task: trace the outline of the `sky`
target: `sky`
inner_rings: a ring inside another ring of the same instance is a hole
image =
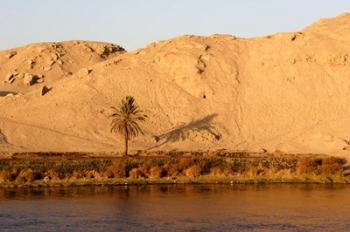
[[[344,12],[350,12],[350,0],[0,0],[0,50],[21,46],[30,43],[39,42],[73,40],[88,40],[108,42],[118,44],[130,51],[143,47],[151,42],[167,39],[186,34],[209,35],[218,33],[223,34],[230,34],[242,37],[255,37],[279,32],[298,31],[321,18],[332,17]]]

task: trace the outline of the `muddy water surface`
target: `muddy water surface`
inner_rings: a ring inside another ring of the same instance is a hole
[[[0,231],[145,231],[350,231],[350,186],[342,185],[182,185],[157,186],[148,186],[92,187],[47,188],[39,189],[0,189]]]

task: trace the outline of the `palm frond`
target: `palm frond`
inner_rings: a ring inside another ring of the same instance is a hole
[[[146,120],[147,116],[142,110],[140,110],[136,103],[134,98],[131,96],[127,96],[126,98],[121,100],[119,107],[111,107],[113,113],[109,116],[112,118],[111,125],[111,132],[118,133],[125,136],[127,133],[129,139],[130,139],[144,133],[143,132],[140,123]]]

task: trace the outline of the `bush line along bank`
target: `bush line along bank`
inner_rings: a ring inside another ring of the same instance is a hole
[[[296,182],[326,182],[349,183],[348,178],[343,175],[343,165],[346,161],[340,158],[330,157],[318,158],[290,156],[272,157],[246,157],[192,156],[186,157],[182,156],[180,157],[144,157],[112,158],[108,159],[102,158],[93,158],[73,160],[6,160],[0,161],[0,186],[6,186],[15,184],[15,186],[28,185],[35,183],[39,183],[45,185],[49,185],[57,183],[70,183],[86,181],[86,183],[119,183],[131,180],[164,180],[164,182],[173,182],[177,180],[187,180],[193,182],[200,178],[207,177],[210,182],[216,183],[221,178],[231,179],[237,181],[260,179],[275,181],[281,180],[288,181],[299,180]]]

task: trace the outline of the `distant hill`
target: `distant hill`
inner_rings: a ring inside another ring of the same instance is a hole
[[[247,39],[226,35],[215,35],[207,37],[193,36],[182,36],[169,40],[151,44],[134,52],[125,52],[120,46],[79,41],[30,45],[17,49],[0,52],[0,79],[7,82],[0,85],[3,91],[20,92],[24,95],[12,95],[0,98],[0,127],[8,142],[1,150],[42,151],[122,151],[123,139],[109,132],[110,106],[119,104],[120,99],[131,94],[150,117],[145,124],[145,135],[136,139],[131,145],[132,149],[185,150],[209,150],[222,149],[281,152],[346,154],[350,140],[350,14],[344,14],[334,18],[321,20],[302,31],[293,33],[281,33],[259,38]],[[25,85],[19,76],[23,73],[44,75],[42,84]],[[42,87],[48,83],[52,89],[42,97]],[[17,73],[15,81],[10,85],[8,74]]]

